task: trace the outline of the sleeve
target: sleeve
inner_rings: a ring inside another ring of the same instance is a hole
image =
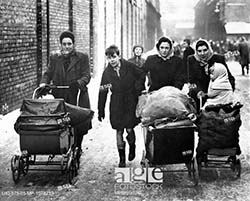
[[[178,58],[176,62],[176,66],[177,70],[175,76],[175,86],[180,89],[182,89],[183,86],[185,81],[185,71],[183,63],[183,60],[180,58]]]
[[[54,56],[50,56],[49,63],[47,69],[43,75],[41,80],[41,84],[42,83],[50,84],[51,81],[54,73],[54,65],[55,67],[53,57]]]
[[[145,91],[145,74],[144,74],[142,69],[137,66],[133,64],[131,66],[133,69],[134,74],[136,78],[135,86],[136,92],[139,96],[144,89]]]
[[[228,78],[234,92],[235,88],[235,79],[233,75],[231,73],[225,60],[225,58],[226,57],[222,56],[222,64],[226,67],[228,75]]]
[[[187,61],[187,78],[188,82],[192,84],[192,83],[196,82],[195,81],[193,73],[193,69],[191,68],[193,68],[192,61],[192,56],[188,56]]]
[[[109,87],[111,87],[111,85],[108,81],[106,73],[106,71],[104,71],[102,76],[99,90],[98,101],[98,114],[101,115],[99,114],[104,114],[105,110],[105,108]]]
[[[142,67],[143,73],[146,77],[147,74],[150,70],[150,57],[148,57],[144,63]]]
[[[81,77],[77,80],[81,90],[86,90],[86,87],[88,83],[89,83],[91,78],[90,71],[89,59],[88,55],[84,55],[81,59]]]

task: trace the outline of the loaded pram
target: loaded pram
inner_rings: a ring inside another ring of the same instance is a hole
[[[240,160],[235,156],[240,154],[241,152],[239,145],[239,129],[241,125],[240,113],[240,109],[243,105],[242,106],[239,102],[234,105],[230,104],[226,104],[212,105],[206,106],[204,110],[201,110],[201,112],[197,119],[196,125],[197,123],[198,133],[199,139],[197,149],[196,148],[198,164],[201,173],[202,167],[209,168],[231,168],[237,177],[240,177],[241,167]]]
[[[144,140],[145,148],[142,159],[141,164],[146,167],[151,166],[160,166],[161,170],[168,172],[164,167],[165,165],[174,164],[179,164],[183,163],[186,164],[187,169],[175,170],[179,172],[187,171],[191,177],[196,186],[198,183],[198,169],[196,159],[194,156],[194,148],[195,144],[194,133],[196,127],[193,122],[196,116],[196,111],[192,101],[189,97],[176,88],[168,86],[143,96],[146,98],[141,97],[138,104],[137,111],[137,116],[141,117],[144,134]]]

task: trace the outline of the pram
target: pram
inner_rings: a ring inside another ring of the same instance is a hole
[[[221,168],[225,169],[227,168],[231,169],[235,177],[239,178],[241,174],[241,163],[239,158],[236,156],[240,154],[240,149],[238,144],[238,140],[239,136],[238,131],[241,124],[240,115],[240,108],[243,106],[239,103],[234,106],[234,108],[230,108],[230,104],[222,105],[223,104],[210,107],[206,106],[206,110],[201,111],[200,116],[197,121],[197,125],[199,134],[199,140],[197,148],[197,156],[199,172],[201,174],[203,168]]]
[[[15,183],[19,181],[21,175],[25,175],[32,170],[48,170],[61,171],[64,175],[66,172],[69,183],[73,183],[73,178],[77,175],[77,171],[79,168],[79,152],[75,142],[74,130],[70,123],[71,120],[66,108],[66,104],[63,99],[36,99],[40,96],[41,88],[38,88],[34,91],[32,99],[24,99],[20,110],[21,113],[15,124],[15,129],[20,137],[20,145],[21,155],[14,155],[11,160],[11,164],[12,176]],[[48,156],[47,161],[36,160],[37,155]],[[31,166],[40,166],[47,167],[40,169],[36,168],[32,169]],[[55,86],[52,88],[68,88],[68,86]],[[54,158],[60,158],[57,160]],[[57,155],[60,157],[55,157]]]
[[[145,147],[142,158],[141,165],[147,167],[145,168],[152,167],[159,167],[162,172],[188,172],[188,174],[192,180],[195,186],[198,185],[199,179],[198,168],[196,159],[194,155],[194,143],[195,145],[194,137],[195,133],[194,133],[196,126],[191,125],[189,126],[180,126],[173,128],[154,128],[150,126],[143,127]],[[172,164],[181,164],[184,163],[187,168],[178,169],[176,170],[166,170],[165,166]]]

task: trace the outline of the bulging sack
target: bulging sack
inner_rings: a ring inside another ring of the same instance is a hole
[[[189,114],[193,113],[196,114],[196,111],[194,103],[192,99],[187,95],[177,88],[171,86],[167,86],[155,91],[148,95],[146,101],[144,101],[144,105],[142,106],[141,107],[141,111],[142,123],[146,123],[153,122],[154,120],[166,117],[176,119],[183,119],[187,118]]]
[[[70,120],[71,118],[71,125],[74,126],[78,125],[84,122],[90,121],[93,117],[94,113],[95,112],[88,108],[84,108],[77,106],[71,104],[65,103],[66,109],[69,114]]]

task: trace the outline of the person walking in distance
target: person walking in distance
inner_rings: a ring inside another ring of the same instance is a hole
[[[127,60],[135,64],[139,67],[143,67],[141,66],[145,63],[145,59],[142,58],[143,48],[141,45],[135,45],[133,48],[133,54],[135,55]]]
[[[249,71],[249,46],[245,38],[246,37],[241,37],[241,38],[238,48],[239,50],[240,58],[239,62],[241,66],[242,70],[242,75],[245,75],[245,69],[246,67],[246,72],[248,75]]]
[[[112,95],[110,101],[110,121],[112,128],[116,130],[116,137],[117,147],[120,159],[118,167],[126,167],[126,159],[125,146],[126,144],[123,138],[124,129],[128,133],[126,138],[129,145],[129,151],[128,160],[131,161],[135,158],[135,147],[136,149],[135,140],[136,140],[134,128],[139,122],[139,120],[135,115],[136,106],[138,101],[138,97],[144,89],[144,77],[141,69],[134,64],[120,57],[120,52],[117,46],[113,45],[106,49],[105,53],[108,64],[103,73],[101,81],[100,86],[98,101],[98,120],[101,121],[105,118],[105,106],[108,92],[111,91]]]

